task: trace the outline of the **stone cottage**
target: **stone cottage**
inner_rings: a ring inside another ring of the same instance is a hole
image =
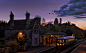
[[[26,35],[28,40],[27,40],[27,43],[26,44],[27,46],[38,46],[39,45],[39,33],[41,29],[40,29],[40,24],[41,24],[41,17],[37,16],[34,19],[30,19],[30,13],[29,13],[26,11],[25,17],[26,16],[26,19],[21,19],[21,20],[14,20],[14,14],[12,13],[12,10],[10,14],[10,19],[7,25],[6,25],[6,27],[5,27],[5,43],[11,39],[11,40],[14,39],[16,37],[16,35],[18,35],[19,32],[22,32],[23,34]],[[15,35],[15,34],[17,34]]]

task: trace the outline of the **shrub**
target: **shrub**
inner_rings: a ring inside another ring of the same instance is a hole
[[[6,47],[10,47],[11,49],[10,50],[11,52],[15,52],[18,51],[18,47],[19,47],[18,43],[14,41],[8,41],[5,45]]]

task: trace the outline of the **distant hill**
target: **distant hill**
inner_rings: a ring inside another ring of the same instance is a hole
[[[64,32],[69,29],[70,30],[74,33],[72,34],[82,35],[83,32],[84,34],[84,30],[83,30],[78,27],[74,25],[62,25],[58,27],[62,32]]]

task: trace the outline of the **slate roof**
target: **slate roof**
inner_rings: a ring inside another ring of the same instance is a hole
[[[14,29],[25,29],[26,27],[26,20],[14,20]]]
[[[14,20],[14,28],[12,29],[26,29],[26,19],[22,19],[24,20]],[[35,21],[35,19],[30,19],[30,24],[29,29],[32,29],[34,25]],[[5,27],[5,29],[10,29],[10,22],[8,22],[8,23]]]

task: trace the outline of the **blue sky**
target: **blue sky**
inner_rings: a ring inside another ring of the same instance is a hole
[[[68,9],[72,9],[73,10],[74,9],[75,11],[74,4],[76,5],[78,2],[79,5],[82,1],[82,3],[86,1],[84,0],[81,1],[81,0],[74,1],[76,0],[0,0],[0,20],[10,21],[9,20],[10,16],[9,18],[10,12],[11,11],[12,11],[14,15],[14,19],[25,19],[25,14],[27,10],[30,14],[30,17],[31,19],[35,17],[35,15],[38,15],[42,17],[40,18],[45,18],[47,23],[47,21],[52,21],[56,18],[59,18],[57,19],[62,18],[62,19],[63,22],[72,21],[70,22],[74,23],[81,28],[84,29],[86,26],[85,24],[80,24],[82,23],[86,23],[86,18],[81,18],[83,17],[81,16],[79,15],[75,15],[73,14],[71,12],[69,13],[71,14],[73,15],[71,15],[70,16],[68,12],[69,12]],[[73,12],[80,11],[83,11],[81,10],[82,8],[80,9],[77,9],[77,5],[76,7],[76,11]],[[83,7],[83,8],[84,10],[85,9],[86,5],[85,7]],[[86,15],[84,14],[82,14],[82,15]],[[84,12],[85,13],[85,11],[83,10]],[[85,5],[84,3],[83,5]],[[59,14],[58,12],[59,10]],[[83,16],[84,17],[86,16]],[[75,18],[77,19],[74,19]]]

